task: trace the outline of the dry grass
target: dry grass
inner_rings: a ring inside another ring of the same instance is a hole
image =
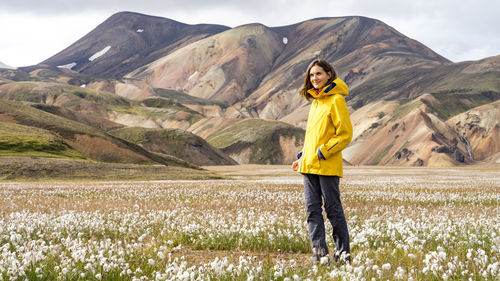
[[[117,163],[107,163],[91,161],[52,158],[22,157],[13,158],[7,157],[0,157],[0,180],[15,181],[59,181],[95,181],[104,180],[108,181],[117,180],[176,180],[183,179],[200,180],[221,178],[221,177],[209,171],[176,166],[152,165],[125,164]]]

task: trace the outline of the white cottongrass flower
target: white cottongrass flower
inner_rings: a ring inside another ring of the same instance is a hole
[[[158,252],[158,258],[162,260],[166,259],[165,258],[165,254],[162,252]]]
[[[406,272],[402,267],[398,266],[394,275],[395,278],[399,280],[404,280],[405,278]]]
[[[328,256],[324,256],[320,258],[320,264],[328,264],[329,262],[329,258]]]

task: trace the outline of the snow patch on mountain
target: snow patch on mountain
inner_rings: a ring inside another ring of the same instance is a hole
[[[100,57],[106,53],[111,49],[111,46],[107,45],[109,46],[106,47],[102,50],[96,53],[89,58],[89,61],[92,61]]]
[[[61,65],[57,66],[59,68],[70,69],[70,71],[73,67],[77,65],[76,61],[65,65]]]
[[[188,77],[188,82],[190,80],[198,74],[198,71],[196,71]]]

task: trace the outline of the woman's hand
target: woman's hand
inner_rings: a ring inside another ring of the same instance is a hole
[[[297,171],[298,169],[299,161],[301,160],[297,160],[293,162],[291,167],[293,171]]]

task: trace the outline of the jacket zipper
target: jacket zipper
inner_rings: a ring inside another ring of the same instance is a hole
[[[312,118],[313,116],[313,121],[315,121],[311,124],[313,124],[317,121],[315,120],[316,118],[316,112],[319,102],[318,104],[318,99],[314,99],[316,100],[314,102],[316,103],[314,109],[313,115]],[[320,168],[321,170],[321,162],[319,158],[319,155],[317,155],[318,157],[319,170]],[[317,154],[317,152],[315,153]]]

